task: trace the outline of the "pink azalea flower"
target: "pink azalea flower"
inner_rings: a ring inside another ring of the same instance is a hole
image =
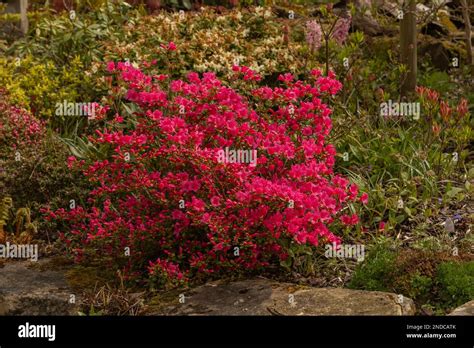
[[[369,204],[368,203],[368,195],[367,193],[363,193],[360,198],[361,202],[365,205]]]

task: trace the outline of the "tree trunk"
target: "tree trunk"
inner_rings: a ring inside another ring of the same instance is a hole
[[[474,65],[472,46],[471,30],[470,13],[469,7],[467,1],[468,0],[461,0],[461,2],[462,12],[465,24],[465,38],[466,42],[467,60],[468,65]]]
[[[401,97],[405,97],[415,92],[417,71],[417,45],[416,14],[416,0],[405,0],[405,5],[408,1],[408,6],[403,6],[404,8],[403,18],[400,23],[400,27],[401,63],[407,66],[407,71],[403,76],[401,88]]]
[[[28,0],[20,0],[20,16],[21,26],[21,30],[24,35],[27,33],[28,29],[28,20],[27,16]]]

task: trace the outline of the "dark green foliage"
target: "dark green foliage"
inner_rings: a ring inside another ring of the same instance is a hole
[[[474,299],[474,261],[452,261],[455,257],[447,254],[430,252],[423,252],[411,250],[406,250],[399,252],[392,250],[385,244],[381,244],[372,249],[363,263],[358,266],[348,287],[358,289],[377,291],[388,291],[404,295],[414,300],[418,307],[428,304],[442,312],[446,312],[455,307]]]
[[[396,258],[396,254],[394,251],[390,250],[384,245],[379,245],[370,251],[368,256],[363,263],[359,264],[348,287],[356,289],[370,290],[391,291],[388,280],[394,272],[394,262]]]
[[[440,295],[443,301],[452,305],[453,306],[458,306],[473,299],[474,299],[474,261],[465,263],[449,262],[440,264],[438,268],[437,279],[440,286]]]

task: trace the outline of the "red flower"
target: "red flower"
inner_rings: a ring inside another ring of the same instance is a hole
[[[113,72],[115,69],[115,63],[111,61],[112,62],[108,62],[107,65],[107,71],[109,72]]]
[[[432,126],[432,130],[433,132],[436,136],[439,135],[439,134],[441,130],[440,124],[439,126],[435,121],[434,124]]]
[[[353,214],[354,215],[342,215],[341,218],[341,222],[346,225],[356,225],[359,221],[359,219],[357,215]]]
[[[458,105],[456,109],[459,118],[462,118],[467,114],[468,110],[467,100],[464,98],[462,98],[460,103]]]
[[[160,47],[169,51],[175,51],[177,47],[176,46],[174,42],[169,42],[168,45],[162,44],[161,43]]]
[[[433,102],[437,102],[439,97],[439,94],[435,91],[428,89],[427,90],[427,96],[429,100]]]
[[[428,89],[423,86],[416,86],[416,89],[415,87],[416,92],[419,96],[423,98],[426,94],[428,90]]]
[[[441,101],[440,106],[440,112],[442,119],[446,122],[449,118],[451,114],[451,108],[450,108],[448,103],[444,101]]]
[[[216,207],[220,205],[220,198],[216,196],[215,196],[211,198],[211,204]]]

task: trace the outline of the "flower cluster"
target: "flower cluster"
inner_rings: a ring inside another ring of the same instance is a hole
[[[148,272],[154,283],[165,288],[178,286],[185,283],[187,280],[179,269],[179,265],[173,263],[166,260],[159,259],[149,262]]]
[[[460,102],[455,106],[450,106],[448,102],[441,99],[438,92],[423,86],[417,86],[416,91],[420,98],[423,104],[426,104],[432,123],[432,130],[435,135],[439,135],[441,131],[449,126],[459,126],[463,123],[469,122],[468,119],[469,113],[467,100],[465,98],[461,98]],[[440,115],[437,118],[435,115]],[[434,116],[430,115],[434,114]]]
[[[347,38],[352,20],[351,17],[345,18],[342,17],[337,20],[332,33],[332,38],[340,45],[344,44]]]
[[[306,41],[311,51],[315,52],[319,50],[322,44],[323,34],[321,26],[316,20],[311,20],[306,22],[306,26],[305,30],[306,36]],[[343,45],[345,42],[348,36],[352,19],[349,17],[345,18],[343,17],[339,17],[334,24],[334,27],[330,33],[330,37],[339,45]]]
[[[322,32],[321,27],[317,21],[316,20],[306,21],[306,39],[307,43],[312,51],[314,52],[318,51],[321,46],[322,40]]]
[[[189,73],[185,80],[151,76],[129,64],[120,63],[107,65],[118,83],[127,90],[125,97],[136,112],[123,118],[133,118],[133,128],[125,128],[115,119],[89,139],[96,147],[105,146],[113,151],[107,160],[71,161],[71,167],[80,169],[94,186],[86,206],[58,210],[51,214],[52,218],[66,220],[68,228],[62,235],[78,260],[109,255],[114,264],[123,266],[129,276],[150,272],[161,279],[185,280],[196,274],[212,274],[223,271],[257,269],[287,258],[288,245],[294,243],[316,246],[322,243],[339,243],[339,237],[330,229],[358,223],[357,215],[343,216],[341,212],[350,202],[367,201],[367,195],[359,196],[358,188],[340,175],[334,175],[335,147],[325,141],[331,130],[331,110],[322,100],[340,91],[341,85],[333,76],[322,76],[318,70],[311,73],[312,83],[296,80],[292,74],[280,75],[281,85],[273,88],[260,85],[260,76],[247,67],[236,67],[234,73],[242,91],[226,86],[212,73]],[[257,150],[258,154],[257,165],[218,162],[218,152],[226,148]],[[124,249],[130,250],[130,255],[124,255]]]

